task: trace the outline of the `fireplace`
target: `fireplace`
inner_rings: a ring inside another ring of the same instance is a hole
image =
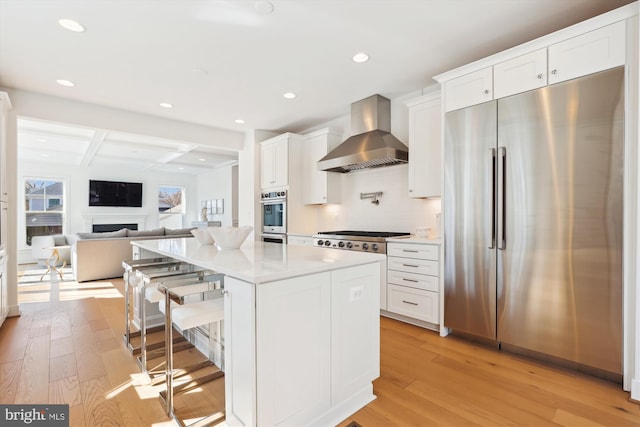
[[[125,227],[131,230],[145,230],[146,216],[144,215],[137,215],[114,213],[97,213],[93,214],[82,214],[85,223],[84,232],[96,232],[96,227],[99,227],[101,232],[108,231],[116,231]]]
[[[130,230],[138,230],[138,223],[109,223],[107,224],[92,224],[92,232],[106,232],[117,231],[121,229],[126,228]]]

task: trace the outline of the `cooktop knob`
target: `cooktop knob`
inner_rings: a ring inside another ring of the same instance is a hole
[[[338,245],[341,249],[342,248],[345,246],[345,243],[341,241],[338,243]]]
[[[378,251],[379,248],[377,244],[373,243],[375,244],[372,244],[372,250],[374,251]]]
[[[363,250],[368,250],[369,246],[367,243],[363,243],[362,246]]]
[[[317,243],[318,246],[322,246],[324,245],[324,241],[322,240],[318,240]]]
[[[332,243],[328,240],[327,239],[324,243],[325,246],[330,246],[331,244]]]
[[[353,245],[351,242],[347,242],[346,246],[348,246],[346,247],[350,249],[354,246]]]

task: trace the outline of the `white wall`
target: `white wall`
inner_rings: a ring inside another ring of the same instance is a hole
[[[234,171],[237,171],[237,166],[233,165],[215,169],[209,172],[199,174],[196,179],[197,187],[197,197],[191,202],[199,213],[201,201],[215,199],[224,199],[224,214],[209,215],[208,221],[221,221],[223,226],[233,226],[234,200],[237,205],[237,189],[234,195]]]
[[[18,164],[18,200],[22,200],[23,192],[22,184],[24,177],[44,177],[64,180],[66,184],[66,203],[65,233],[74,233],[91,231],[87,218],[92,215],[122,217],[122,223],[135,222],[135,218],[144,217],[144,229],[158,228],[158,186],[163,185],[185,186],[185,204],[186,210],[179,227],[189,227],[192,220],[197,220],[199,212],[194,201],[197,196],[197,185],[195,176],[183,174],[167,174],[133,170],[126,168],[103,168],[30,162]],[[135,182],[141,182],[143,186],[143,204],[142,208],[114,207],[88,207],[89,179]],[[18,202],[17,217],[17,239],[19,255],[18,262],[25,262],[25,250],[29,251],[25,239],[25,222],[24,207]]]
[[[317,206],[318,212],[317,223],[318,231],[326,231],[344,229],[360,230],[409,232],[414,233],[416,227],[421,226],[436,227],[436,216],[440,211],[440,199],[414,199],[408,197],[407,164],[347,173],[342,178],[342,203],[338,205]],[[360,200],[360,192],[379,192],[383,192],[379,205],[372,204],[370,199]]]

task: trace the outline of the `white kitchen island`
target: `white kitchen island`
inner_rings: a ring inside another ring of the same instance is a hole
[[[379,302],[380,272],[385,259],[384,255],[311,247],[247,241],[237,250],[218,250],[213,246],[202,246],[194,239],[175,239],[135,241],[131,243],[143,250],[180,260],[225,274],[225,309],[224,334],[226,424],[232,426],[333,426],[375,399],[372,381],[380,375]]]

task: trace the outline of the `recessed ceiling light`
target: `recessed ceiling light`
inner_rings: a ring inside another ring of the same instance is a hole
[[[291,92],[288,92],[283,94],[283,97],[287,99],[292,99],[296,98],[297,95],[296,94]]]
[[[159,104],[161,107],[166,108],[171,108],[174,106],[170,103],[163,102]]]
[[[369,60],[369,55],[363,52],[358,52],[360,53],[356,53],[352,58],[353,61],[357,63],[363,63]]]
[[[82,25],[74,20],[68,19],[63,18],[63,19],[58,20],[59,25],[68,30],[74,32],[82,32],[86,31],[86,28]]]
[[[184,167],[178,167],[178,170],[184,170]]]
[[[75,83],[72,82],[68,80],[62,79],[56,80],[56,82],[62,86],[71,87],[75,86]]]
[[[43,138],[38,138],[34,140],[37,142],[47,142],[47,140]]]
[[[41,153],[40,156],[43,157],[49,157],[49,154],[45,153]]]
[[[198,160],[202,162],[206,161],[206,159],[204,158],[199,158]]]
[[[241,119],[237,119],[236,118],[235,123],[240,124],[244,124],[245,122],[245,120]]]

